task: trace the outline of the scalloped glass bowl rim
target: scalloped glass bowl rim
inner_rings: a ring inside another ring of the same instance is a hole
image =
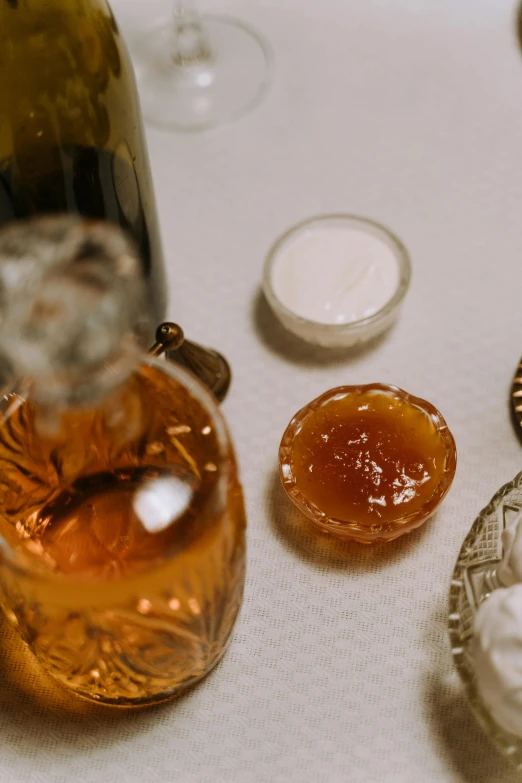
[[[408,393],[396,386],[378,383],[336,387],[324,393],[299,410],[291,420],[283,435],[279,450],[279,471],[283,487],[292,501],[308,518],[319,529],[345,539],[353,539],[361,543],[374,543],[390,541],[422,525],[436,510],[449,490],[456,472],[457,456],[455,441],[441,413],[429,402]],[[380,527],[376,533],[372,529],[355,523],[328,517],[297,488],[291,469],[291,452],[293,439],[306,418],[318,408],[337,397],[362,392],[372,392],[389,394],[417,407],[429,416],[435,425],[446,449],[446,465],[438,485],[428,500],[418,510]]]

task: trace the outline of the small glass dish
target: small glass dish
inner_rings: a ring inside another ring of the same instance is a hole
[[[290,499],[321,531],[330,533],[344,539],[351,539],[366,544],[390,541],[422,525],[435,511],[449,490],[455,474],[457,457],[455,442],[440,412],[429,402],[413,396],[395,386],[375,383],[359,386],[344,386],[335,388],[325,393],[301,409],[292,419],[283,436],[279,451],[279,467],[282,484]],[[416,416],[419,412],[428,418],[433,437],[439,439],[444,457],[437,483],[420,507],[409,513],[398,513],[397,517],[386,521],[378,520],[369,525],[354,519],[340,519],[329,516],[300,490],[292,466],[295,440],[303,428],[305,421],[330,402],[357,395],[364,395],[364,400],[375,394],[389,397],[390,404],[405,404]]]
[[[408,253],[404,245],[389,229],[367,218],[345,214],[329,214],[314,217],[294,225],[274,242],[267,255],[263,275],[263,292],[276,317],[287,330],[308,343],[331,348],[354,347],[372,340],[392,326],[398,316],[411,279],[411,265]],[[350,236],[365,240],[370,246],[362,250],[371,258],[373,254],[385,252],[387,265],[392,259],[395,282],[388,295],[364,316],[337,322],[324,322],[296,311],[284,301],[279,291],[277,267],[285,260],[284,255],[293,246],[309,244],[308,240],[316,236],[323,237],[325,242],[316,265],[299,261],[299,276],[302,281],[307,274],[311,291],[317,290],[317,279],[322,280],[330,274],[338,274],[340,269],[334,270],[328,268],[329,243],[334,235],[347,231],[345,251],[355,264],[361,259],[361,246],[350,246]]]
[[[499,750],[518,770],[522,772],[522,739],[508,732],[497,723],[482,699],[479,692],[470,650],[473,637],[474,618],[482,601],[495,590],[503,587],[497,576],[497,569],[503,557],[502,532],[518,518],[522,507],[522,471],[513,480],[499,489],[488,505],[477,517],[463,543],[455,567],[450,585],[448,626],[454,664],[463,684],[470,706],[481,726]]]

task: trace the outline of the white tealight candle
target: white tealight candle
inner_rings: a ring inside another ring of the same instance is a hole
[[[327,324],[344,324],[366,318],[378,312],[393,296],[399,284],[399,269],[397,257],[391,247],[372,235],[355,228],[347,227],[343,228],[318,226],[299,235],[283,249],[274,262],[272,273],[274,291],[286,307],[304,318]]]
[[[407,289],[410,275],[409,259],[403,246],[387,230],[372,222],[359,218],[340,215],[314,219],[298,226],[278,241],[270,252],[265,269],[264,288],[267,299],[284,326],[306,340],[324,345],[350,345],[370,339],[389,326],[398,314],[398,307]]]

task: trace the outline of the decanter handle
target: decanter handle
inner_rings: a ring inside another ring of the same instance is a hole
[[[204,385],[210,389],[219,402],[223,401],[229,389],[232,376],[230,365],[224,357],[216,351],[186,340],[182,329],[179,325],[169,322],[165,322],[159,326],[156,332],[156,342],[148,352],[155,356],[161,356],[164,352],[167,359],[176,363],[192,371]]]

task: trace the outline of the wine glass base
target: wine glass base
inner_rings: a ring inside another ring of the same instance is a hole
[[[203,16],[200,21],[210,48],[210,56],[200,62],[180,65],[175,63],[172,54],[172,22],[163,21],[150,28],[134,43],[133,57],[140,94],[143,116],[151,123],[167,130],[194,131],[207,129],[231,122],[253,109],[262,99],[269,85],[271,57],[267,44],[251,29],[235,20],[224,17]]]

